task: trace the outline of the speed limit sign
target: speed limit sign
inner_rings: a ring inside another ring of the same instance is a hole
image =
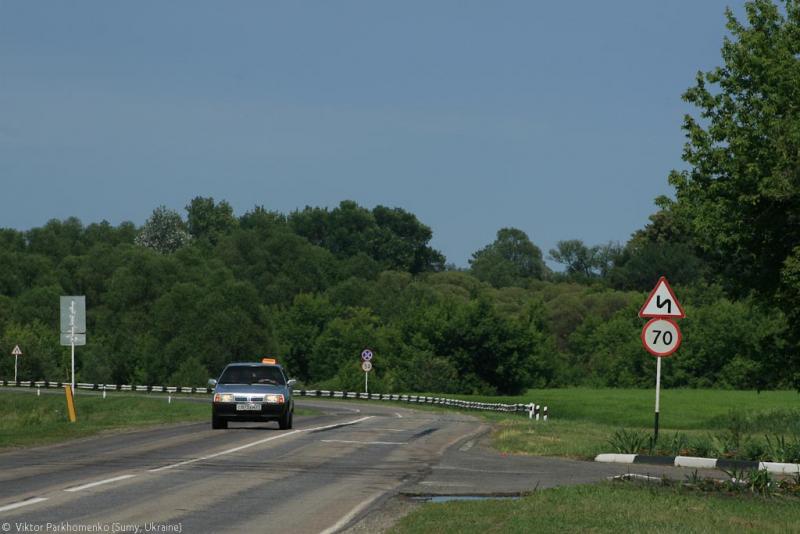
[[[366,361],[362,362],[362,370],[367,373],[371,371],[373,367],[371,362],[369,361]]]
[[[645,348],[652,355],[658,357],[666,357],[672,355],[680,346],[682,339],[681,332],[677,324],[673,320],[661,318],[653,318],[644,327],[641,334],[641,338]]]

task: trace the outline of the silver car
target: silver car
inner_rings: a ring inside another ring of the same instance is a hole
[[[294,405],[292,393],[293,380],[287,380],[282,367],[272,360],[266,359],[259,363],[248,362],[227,364],[217,380],[209,380],[209,384],[214,387],[212,406],[212,429],[226,429],[229,422],[254,422],[277,421],[280,429],[292,429]]]

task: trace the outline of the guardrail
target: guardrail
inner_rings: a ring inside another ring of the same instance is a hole
[[[532,419],[548,421],[548,407],[539,405],[534,403],[520,404],[487,403],[442,397],[397,394],[349,392],[328,390],[315,390],[295,389],[294,394],[301,397],[390,401],[443,406],[469,410],[489,411],[509,413],[525,413]],[[75,383],[78,390],[89,390],[106,392],[113,391],[148,392],[176,394],[209,394],[213,393],[213,388],[207,387],[175,386],[152,386],[109,384]],[[34,388],[62,388],[70,384],[63,382],[39,381],[16,381],[0,380],[0,386],[7,387]]]

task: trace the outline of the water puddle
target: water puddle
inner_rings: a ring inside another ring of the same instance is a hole
[[[441,503],[455,501],[470,501],[493,500],[517,500],[521,497],[517,495],[508,496],[510,495],[423,495],[411,497],[413,501],[429,503]]]

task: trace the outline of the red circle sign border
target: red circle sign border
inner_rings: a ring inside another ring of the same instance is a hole
[[[669,357],[677,351],[682,342],[682,333],[677,323],[672,319],[661,317],[656,317],[649,320],[642,329],[641,336],[642,343],[645,349],[652,355],[656,357]],[[670,323],[675,327],[677,334],[677,342],[673,348],[669,351],[664,353],[659,353],[652,350],[647,343],[645,339],[645,333],[650,325],[657,321],[665,321]]]

